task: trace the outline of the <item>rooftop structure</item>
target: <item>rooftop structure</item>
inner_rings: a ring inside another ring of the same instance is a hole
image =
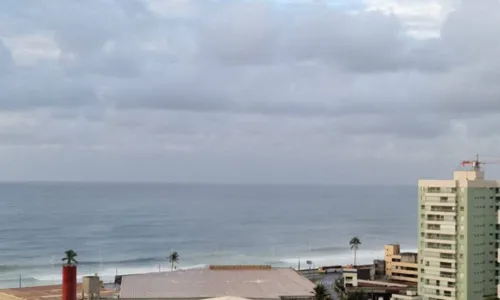
[[[228,296],[255,299],[281,299],[285,298],[296,299],[313,299],[315,284],[300,275],[294,270],[290,268],[276,268],[256,266],[212,266],[211,268],[182,270],[171,272],[162,272],[132,275],[124,275],[121,280],[120,299],[202,299]]]
[[[363,291],[364,293],[369,295],[370,299],[390,299],[394,295],[403,295],[408,291],[416,289],[416,283],[412,283],[410,282],[405,284],[385,281],[381,281],[363,280],[359,279],[353,280],[351,278],[350,285],[345,285],[345,290],[347,294],[349,294],[358,291]]]

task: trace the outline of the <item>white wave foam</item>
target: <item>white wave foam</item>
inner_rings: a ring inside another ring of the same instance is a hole
[[[81,266],[78,270],[78,280],[80,283],[84,276],[98,274],[103,282],[113,282],[116,274],[122,275],[127,274],[139,274],[155,272],[159,271],[158,265],[148,265],[140,267],[129,266],[114,268],[109,267],[99,270],[99,268],[89,269]],[[326,265],[345,265],[353,263],[353,254],[350,250],[345,252],[331,255],[326,252],[322,255],[318,253],[304,254],[300,255],[300,262],[301,268],[306,268],[309,266],[305,263],[309,260],[312,261],[315,267]],[[37,284],[61,284],[62,278],[61,269],[51,269],[46,273],[29,275],[36,280]],[[379,250],[364,250],[360,249],[357,253],[357,264],[372,264],[374,259],[383,259],[384,255],[383,249]],[[299,256],[294,257],[276,258],[272,264],[276,266],[284,266],[296,268],[298,267]],[[251,258],[242,255],[238,255],[234,257],[228,257],[224,260],[226,264],[256,263],[257,257]],[[181,266],[177,269],[190,269],[203,268],[207,266],[206,264],[197,264],[183,267]],[[168,263],[160,265],[160,272],[170,271],[170,265]],[[416,249],[405,249],[405,251],[411,251],[416,252]],[[264,258],[261,258],[262,262],[263,264]]]
[[[352,264],[354,259],[354,254],[349,252],[332,255],[304,255],[300,257],[290,258],[283,258],[279,260],[283,263],[287,264],[293,267],[297,268],[300,259],[301,269],[307,267],[306,261],[310,260],[316,267],[324,265],[343,265]],[[376,259],[383,259],[384,255],[383,249],[379,251],[367,250],[358,250],[356,257],[356,264],[371,264]]]
[[[161,265],[160,268],[158,266],[144,267],[134,267],[112,268],[107,268],[100,270],[87,270],[78,269],[77,281],[81,282],[84,276],[93,275],[98,274],[101,280],[105,282],[110,282],[114,281],[114,277],[118,274],[119,275],[130,274],[140,274],[156,272],[160,271],[165,272],[171,271],[170,266],[165,266]],[[60,284],[62,281],[62,273],[56,274],[47,274],[36,276],[34,276],[35,280],[48,283],[46,284]],[[202,264],[176,268],[182,270],[192,269],[203,268],[208,265]]]

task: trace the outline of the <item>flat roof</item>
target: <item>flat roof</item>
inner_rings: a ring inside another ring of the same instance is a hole
[[[50,285],[48,286],[39,286],[19,288],[0,289],[0,300],[52,300],[61,299],[62,291],[62,285]],[[100,293],[102,297],[111,297],[117,294],[117,292],[111,289],[101,289]],[[81,293],[81,284],[78,284],[77,289],[77,297],[79,300]]]
[[[294,270],[290,268],[248,269],[213,269],[206,268],[202,269],[178,270],[171,272],[159,272],[143,274],[123,275],[119,296],[126,299],[155,298],[212,298],[229,296],[253,299],[278,299],[282,296],[310,297],[314,295],[315,284],[299,274]]]

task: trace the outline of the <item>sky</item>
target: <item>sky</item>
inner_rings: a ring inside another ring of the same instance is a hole
[[[36,1],[2,0],[0,4],[0,181],[164,181],[169,182],[343,184],[415,184],[418,178],[449,178],[462,160],[474,158],[477,153],[486,161],[500,159],[500,51],[500,4],[492,0],[266,0],[50,0]],[[500,177],[500,165],[487,165],[487,175]]]

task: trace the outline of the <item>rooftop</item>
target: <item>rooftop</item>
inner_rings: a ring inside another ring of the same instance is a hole
[[[347,290],[349,291],[358,290],[360,289],[365,291],[376,292],[385,292],[398,293],[406,290],[411,287],[405,283],[384,281],[359,280],[358,281],[358,285],[354,287],[348,287]]]
[[[128,275],[123,275],[120,292],[120,298],[131,299],[150,298],[211,298],[229,296],[254,299],[278,299],[282,296],[310,297],[314,294],[313,290],[315,286],[312,282],[298,274],[295,270],[288,268],[236,268],[227,266],[227,268],[213,268],[182,270],[170,272],[160,272],[144,274]]]
[[[62,285],[51,285],[49,286],[40,286],[20,288],[0,289],[0,300],[52,300],[61,299],[62,291]],[[111,297],[116,295],[116,291],[109,289],[101,289],[100,293],[102,297]],[[81,291],[81,284],[78,284],[77,289],[77,299],[80,299]]]

